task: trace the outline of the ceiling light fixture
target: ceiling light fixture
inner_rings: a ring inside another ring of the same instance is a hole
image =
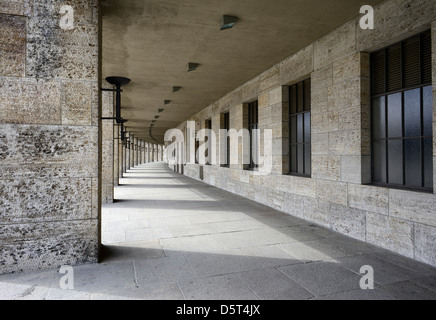
[[[179,86],[174,86],[173,89],[173,93],[175,93],[181,90],[183,88]]]
[[[171,103],[173,101],[171,100],[165,100],[164,103],[164,105],[167,105]]]
[[[221,26],[220,30],[224,30],[233,28],[233,27],[239,20],[239,18],[235,16],[225,15],[224,15],[221,20]]]
[[[159,116],[155,116],[155,119],[159,119],[161,117]]]
[[[196,71],[199,66],[199,64],[197,63],[188,63],[188,70],[187,70],[188,72],[195,71]]]
[[[158,112],[161,113],[165,111],[165,109],[158,109]]]

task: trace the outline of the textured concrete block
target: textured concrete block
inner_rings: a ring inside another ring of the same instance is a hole
[[[335,30],[314,43],[314,66],[315,70],[322,68],[330,64],[356,52],[356,40],[355,36],[356,30],[356,26],[355,21],[351,21]]]
[[[88,82],[82,82],[64,81],[62,85],[63,94],[62,105],[62,125],[91,125],[92,105],[92,84]]]
[[[312,133],[311,140],[312,138],[312,155],[327,155],[329,154],[328,135],[323,133]]]
[[[12,15],[23,16],[31,14],[33,1],[31,0],[0,0],[0,14],[7,14]]]
[[[361,82],[360,78],[354,78],[356,79],[349,80],[330,86],[328,90],[328,107],[329,111],[334,110],[338,111],[344,109],[348,109],[356,106],[360,106],[361,102]]]
[[[413,232],[413,223],[378,214],[371,213],[367,213],[366,219],[367,237],[367,242],[398,253],[408,257],[413,258],[414,249],[413,240],[414,235]]]
[[[305,219],[304,218],[304,209],[305,197],[298,195],[294,194],[286,193],[284,199],[285,203],[284,201],[283,211],[291,215],[297,217]]]
[[[26,19],[23,17],[0,14],[0,35],[8,35],[0,37],[0,75],[4,76],[23,77],[25,68],[26,40]]]
[[[311,81],[311,85],[312,93],[311,92],[312,100],[312,104],[311,108],[312,110],[312,114],[323,114],[328,111],[328,92],[329,88],[333,83],[333,70],[332,65],[327,66],[327,67],[317,70],[312,73]]]
[[[415,259],[422,262],[429,264],[436,267],[436,250],[435,246],[436,240],[436,228],[419,224],[415,224]]]
[[[361,129],[362,123],[362,109],[360,105],[356,105],[349,108],[340,108],[338,111],[338,130],[357,130]]]
[[[36,176],[40,178],[71,177],[97,177],[98,170],[98,130],[94,127],[37,126],[33,125],[3,125],[0,131],[0,157],[2,159],[2,169],[0,172],[0,179],[13,179],[21,177],[28,177],[32,178]]]
[[[242,101],[251,101],[259,96],[260,83],[260,79],[261,78],[257,77],[252,80],[246,83],[241,89],[241,97]]]
[[[311,125],[312,134],[316,134],[320,133],[325,134],[329,132],[329,118],[328,114],[324,113],[316,113],[311,115],[312,124]]]
[[[47,80],[7,78],[0,78],[0,123],[14,123],[21,124],[25,123],[42,124],[60,124],[61,113],[60,109],[61,89],[59,82],[55,81]]]
[[[389,208],[389,189],[371,186],[360,185],[354,184],[348,184],[348,198],[350,207],[381,214],[388,214]]]
[[[27,56],[27,62],[26,75],[30,77],[48,78],[57,77],[68,79],[96,80],[98,75],[98,25],[92,23],[93,6],[98,3],[94,0],[90,1],[76,0],[69,3],[75,10],[75,28],[70,31],[66,31],[59,28],[60,10],[61,3],[55,2],[52,0],[39,0],[34,2],[33,14],[28,23]]]
[[[55,238],[59,241],[77,238],[78,237],[97,237],[97,220],[86,220],[82,221],[60,221],[39,223],[35,223],[17,224],[0,225],[0,244],[5,244],[23,241],[32,241],[40,239],[51,239]]]
[[[6,224],[26,223],[46,221],[91,219],[91,193],[88,191],[92,188],[90,179],[51,179],[50,181],[37,179],[16,179],[14,180],[1,180],[0,191],[1,197],[5,205],[0,208],[1,223]]]
[[[293,176],[292,179],[292,192],[300,196],[315,198],[316,196],[316,190],[315,181],[317,180],[312,179]]]
[[[280,86],[279,71],[279,67],[280,66],[276,65],[260,75],[260,93],[264,93],[269,91],[279,86]]]
[[[364,241],[366,240],[366,212],[361,210],[355,209],[340,205],[332,204],[330,208],[329,215],[328,219],[332,230],[359,240]]]
[[[344,131],[329,132],[329,149],[331,154],[338,155],[361,155],[361,130],[346,130]]]
[[[433,226],[436,226],[436,195],[430,194],[418,193],[400,190],[391,189],[389,192],[389,212],[390,216]]]
[[[316,180],[316,196],[319,198],[332,203],[340,204],[346,206],[347,204],[347,184],[345,183],[334,182],[332,181]]]
[[[336,156],[312,155],[312,178],[317,179],[322,179],[326,180],[339,181],[341,178],[341,156]]]
[[[301,50],[280,63],[280,84],[288,84],[304,77],[309,77],[313,69],[313,44]]]
[[[356,37],[357,35],[357,51],[372,51],[389,45],[404,39],[428,28],[428,24],[435,19],[436,9],[433,0],[399,0],[395,1],[385,1],[379,6],[375,7],[374,14],[376,18],[374,30],[364,30],[357,28]]]
[[[98,263],[98,244],[97,237],[77,238],[58,241],[55,239],[40,239],[29,241],[22,241],[14,243],[2,245],[0,248],[0,274],[5,274],[15,272],[40,270],[43,269],[51,269],[59,267],[63,265],[73,265],[94,263]]]
[[[347,81],[357,78],[361,76],[369,76],[369,54],[357,52],[333,64],[333,83],[336,84]]]
[[[310,198],[304,198],[304,219],[310,222],[312,222],[327,228],[331,227],[330,226],[330,221],[329,217],[330,207],[331,203],[326,201]]]

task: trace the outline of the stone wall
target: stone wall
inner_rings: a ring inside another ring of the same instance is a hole
[[[0,274],[20,271],[96,262],[98,257],[99,177],[99,11],[97,0],[72,0],[67,3],[75,9],[75,29],[67,31],[60,28],[60,2],[52,0],[0,0],[0,234]]]
[[[260,175],[254,172],[242,170],[242,163],[226,168],[211,166],[187,165],[183,171],[187,175],[199,180],[202,169],[205,182],[349,236],[390,250],[436,267],[436,195],[370,186],[371,179],[370,112],[369,53],[432,28],[433,34],[434,131],[436,137],[436,21],[436,2],[432,0],[389,0],[375,8],[375,30],[362,30],[359,26],[359,17],[349,22],[271,68],[230,93],[188,120],[202,123],[207,119],[212,119],[213,129],[217,135],[220,127],[220,113],[230,112],[230,127],[239,130],[244,127],[244,104],[253,100],[259,99],[259,126],[263,129],[273,129],[272,174]],[[287,86],[310,77],[312,82],[312,178],[305,178],[288,175],[288,101]],[[434,172],[436,185],[436,139],[434,139]],[[178,128],[184,130],[187,123],[182,123]]]

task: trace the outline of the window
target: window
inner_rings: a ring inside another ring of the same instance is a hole
[[[248,104],[248,129],[250,133],[250,163],[248,167],[249,170],[254,170],[258,169],[258,149],[259,151],[258,142],[258,137],[253,130],[258,130],[258,100]]]
[[[397,187],[431,191],[433,187],[432,103],[431,46],[431,32],[426,32],[382,50],[376,52],[371,55],[372,105],[372,180],[374,184],[390,187]]]
[[[290,143],[290,162],[290,173],[292,174],[310,177],[311,175],[311,79],[306,80],[290,86],[289,90],[290,104],[289,113]]]
[[[226,130],[228,134],[228,132],[230,129],[230,115],[229,113],[225,113],[221,115],[222,127],[221,129]],[[222,164],[222,167],[225,167],[230,168],[230,136],[227,135],[226,142],[226,146],[225,151],[226,149],[226,164]]]

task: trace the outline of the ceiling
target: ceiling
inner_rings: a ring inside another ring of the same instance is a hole
[[[126,129],[147,142],[162,143],[166,131],[177,126],[212,103],[282,60],[353,18],[358,17],[360,7],[365,4],[374,5],[383,1],[378,0],[172,0],[102,0],[103,20],[103,76],[124,76],[132,79],[132,83],[122,89],[122,117],[129,120]],[[220,19],[224,14],[238,16],[240,20],[233,29],[220,31]],[[187,72],[188,62],[200,63],[197,71]],[[179,92],[173,93],[173,86],[183,87]],[[151,125],[156,116],[160,116],[150,131]],[[172,100],[166,106],[164,100]],[[165,109],[161,114],[158,109]]]

